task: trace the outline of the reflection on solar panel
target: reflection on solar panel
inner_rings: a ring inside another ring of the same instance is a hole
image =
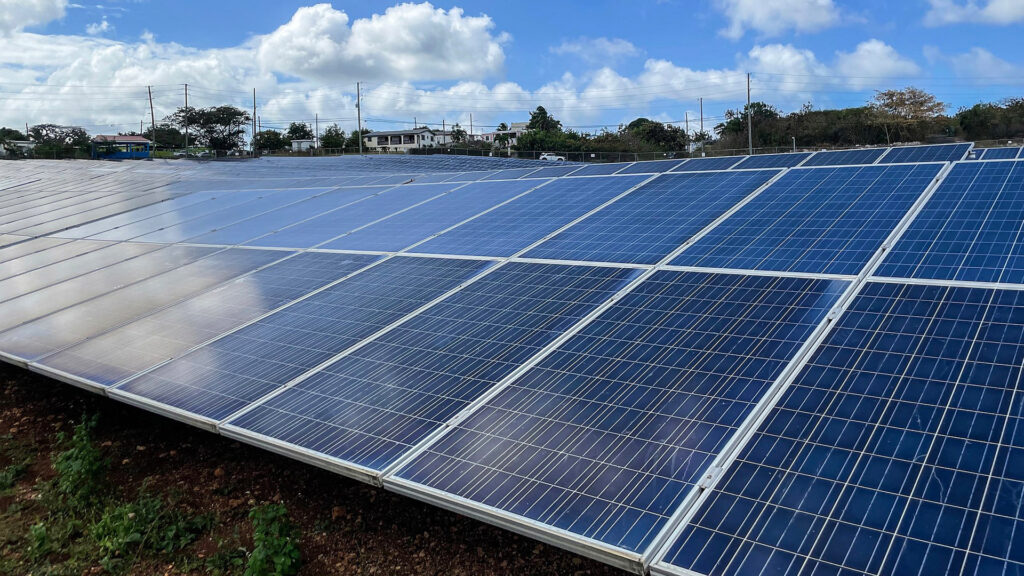
[[[950,161],[963,160],[971,145],[970,143],[961,144],[926,146],[902,147],[892,148],[878,163],[885,164],[915,162]]]
[[[486,256],[509,256],[525,248],[573,220],[644,181],[646,176],[610,176],[601,178],[567,178],[557,180],[475,219],[460,225],[413,248],[411,252],[447,254],[464,254]]]
[[[230,422],[237,428],[343,460],[360,467],[380,471],[519,366],[600,303],[619,290],[638,271],[627,269],[512,263],[498,269],[436,305]]]
[[[885,259],[876,274],[883,276],[995,282],[1024,283],[1024,257],[1021,234],[1024,221],[1024,162],[970,162],[956,165],[947,176]]]
[[[261,319],[121,385],[116,389],[212,420],[220,420],[278,388],[463,282],[488,264],[480,261],[425,258],[393,258]]]
[[[670,548],[664,563],[703,574],[1002,574],[1019,573],[1024,567],[1024,548],[1015,545],[1024,521],[1019,501],[1024,482],[1020,467],[1022,402],[1017,394],[1024,358],[1024,299],[1019,291],[869,283],[840,320],[834,331],[790,386]]]
[[[942,164],[875,166],[801,169],[790,171],[673,260],[676,265],[857,275],[860,271],[938,174]]]
[[[1014,148],[994,148],[978,150],[978,154],[977,159],[991,160],[1004,159],[1016,159],[1021,148],[1012,147]]]
[[[737,169],[772,168],[783,168],[796,166],[812,155],[809,151],[800,153],[770,154],[750,156],[738,164],[733,168]]]
[[[536,258],[654,264],[777,174],[774,170],[760,171],[664,174],[529,251],[524,256]]]
[[[524,178],[553,178],[567,176],[581,169],[582,165],[557,165],[555,166],[549,166],[541,168],[526,175]]]
[[[655,173],[659,173],[668,171],[684,162],[684,160],[656,160],[652,161],[647,161],[637,162],[627,166],[616,174],[632,174]]]
[[[873,164],[888,150],[885,148],[870,148],[868,149],[860,149],[836,151],[821,151],[816,153],[801,165],[805,167],[810,166],[830,166],[853,165]]]
[[[589,176],[608,175],[613,174],[621,170],[629,164],[627,163],[611,163],[607,164],[592,164],[586,165],[574,172],[573,173],[574,176]]]
[[[767,388],[836,301],[846,282],[662,271],[648,279],[396,474],[401,479],[636,553],[646,548]]]
[[[728,157],[718,157],[696,158],[691,159],[673,169],[672,172],[685,172],[700,171],[723,170],[728,169],[733,167],[746,157],[740,156],[730,156]]]

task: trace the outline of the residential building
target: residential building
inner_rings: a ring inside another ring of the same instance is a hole
[[[528,122],[515,122],[510,125],[508,130],[497,131],[481,134],[479,138],[485,142],[493,144],[497,141],[497,137],[503,135],[509,135],[507,145],[511,146],[517,144],[517,140],[519,136],[527,131]]]
[[[141,136],[133,135],[98,135],[91,139],[91,158],[96,159],[144,159],[150,157],[151,141]]]
[[[291,141],[291,146],[292,152],[305,152],[311,149],[315,148],[315,140],[311,139],[295,139]]]
[[[436,131],[426,127],[414,128],[416,129],[374,132],[364,135],[364,147],[371,150],[404,151],[415,148],[428,148],[442,145],[448,141],[442,139],[440,135],[447,134],[450,139],[450,133],[446,132]]]

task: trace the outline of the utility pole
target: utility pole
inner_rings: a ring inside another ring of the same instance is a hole
[[[141,136],[143,132],[143,122],[144,122],[141,118],[140,120],[140,128],[139,135]]]
[[[752,124],[751,94],[750,83],[750,73],[747,73],[747,105],[748,127],[748,153],[753,156]]]
[[[319,149],[319,138],[318,117],[318,113],[315,113],[315,131],[314,146]]]
[[[797,153],[797,149],[795,136],[792,137],[793,149],[794,154],[796,151]]]
[[[185,158],[188,158],[188,115],[188,85],[187,82],[184,86],[185,102],[184,117],[185,131],[184,129],[185,135],[184,141],[185,147]]]
[[[470,114],[470,129],[469,134],[472,135],[474,131],[473,130],[473,117],[471,112]]]
[[[256,130],[257,126],[257,111],[256,94],[256,90],[254,87],[253,92],[253,104],[252,127],[253,131],[252,136],[250,143],[250,156],[255,156],[255,140],[257,132]]]
[[[690,137],[689,139],[690,132],[688,115],[688,111],[684,111],[685,127],[687,139],[687,145],[688,151],[693,148],[690,145]]]
[[[151,127],[152,133],[151,135],[153,148],[155,149],[157,143],[156,140],[156,136],[155,117],[152,99],[151,86],[147,86],[151,116]]]
[[[417,119],[414,115],[414,123],[413,127],[414,129],[418,127],[417,120]]]
[[[361,107],[360,84],[358,81],[357,83],[357,133],[359,145],[359,153],[361,156],[363,152],[362,149],[363,135],[361,129]]]
[[[703,135],[704,137],[703,112],[703,97],[699,98],[700,127],[700,131],[702,139],[701,144],[701,152],[702,158],[704,155],[704,142]]]

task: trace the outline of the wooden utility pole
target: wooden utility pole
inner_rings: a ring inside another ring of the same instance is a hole
[[[256,90],[254,87],[253,92],[253,104],[252,127],[253,130],[250,145],[250,156],[255,156],[255,140],[257,132],[257,111],[256,94]]]
[[[149,104],[151,115],[151,130],[152,146],[155,151],[157,142],[156,141],[156,134],[155,117],[153,105],[152,98],[151,86],[147,86],[148,93],[149,97]]]
[[[314,146],[319,149],[319,136],[318,117],[318,113],[315,113],[315,131]]]
[[[750,73],[747,73],[747,105],[748,127],[748,153],[753,156],[752,124],[751,94],[750,83]]]
[[[361,105],[360,84],[358,81],[357,84],[357,136],[359,148],[359,154],[362,155],[363,151],[362,149],[363,135],[361,131]]]
[[[699,100],[700,125],[700,131],[702,139],[701,144],[701,150],[702,158],[704,155],[704,141],[703,108],[703,100],[702,96]]]
[[[185,131],[184,129],[185,135],[184,141],[185,147],[185,157],[188,158],[188,149],[189,151],[188,142],[188,84],[187,83],[184,85],[185,101],[184,117]]]

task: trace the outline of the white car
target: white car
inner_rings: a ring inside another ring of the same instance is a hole
[[[539,159],[545,161],[563,162],[567,160],[564,156],[560,156],[553,153],[544,153],[540,155]]]

